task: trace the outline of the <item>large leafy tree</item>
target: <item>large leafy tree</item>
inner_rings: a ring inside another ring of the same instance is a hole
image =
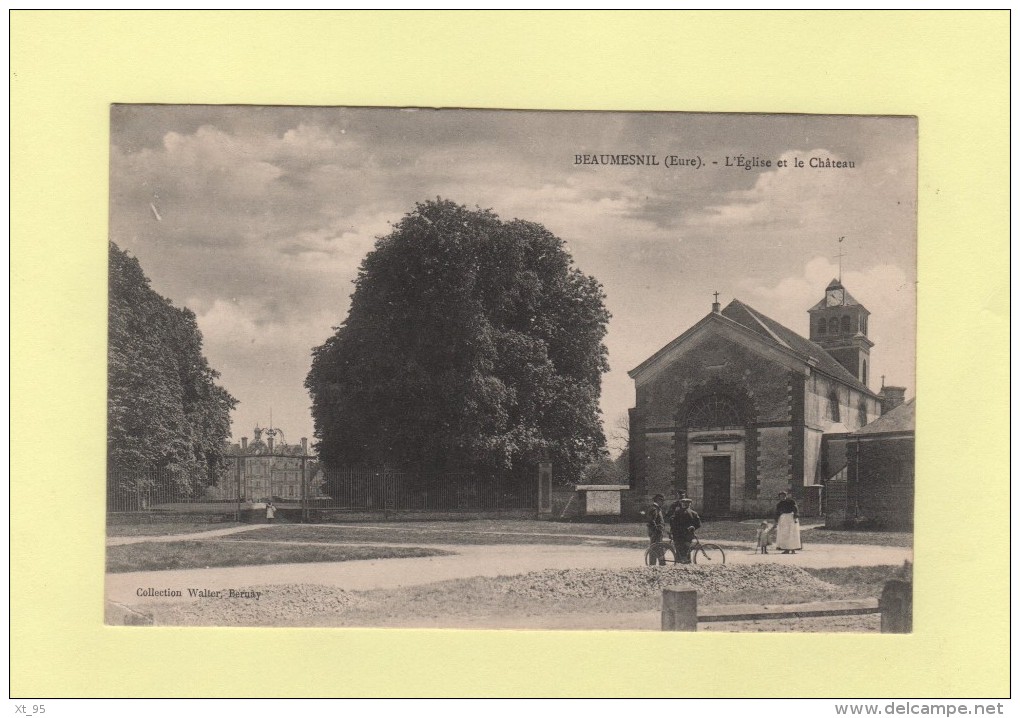
[[[575,268],[563,242],[537,223],[519,220],[505,222],[489,210],[474,210],[440,199],[416,205],[362,262],[347,319],[313,354],[313,364],[305,384],[311,394],[319,456],[328,465],[373,465],[428,472],[494,470],[529,472],[544,454],[556,462],[556,476],[565,481],[576,480],[582,467],[605,451],[598,404],[602,373],[608,370],[604,338],[609,317],[599,282]]]
[[[216,480],[230,428],[230,411],[237,401],[215,381],[219,375],[209,365],[202,353],[202,337],[192,310],[177,307],[151,289],[138,261],[111,242],[109,251],[108,404],[108,463],[112,478],[124,488],[152,480],[140,477],[162,476],[184,492],[193,491]],[[154,474],[149,469],[166,469]]]

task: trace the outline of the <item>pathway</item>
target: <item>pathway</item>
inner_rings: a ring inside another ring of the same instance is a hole
[[[138,605],[152,602],[187,601],[189,588],[218,590],[248,586],[299,583],[335,586],[349,590],[363,590],[418,585],[451,579],[516,574],[545,569],[582,568],[619,568],[640,565],[642,553],[635,549],[599,546],[513,545],[472,546],[458,545],[429,545],[456,555],[415,558],[377,559],[341,562],[287,564],[106,574],[106,598],[119,603]],[[911,548],[853,545],[812,544],[796,555],[751,553],[748,548],[727,551],[727,564],[775,563],[817,568],[862,565],[897,565],[912,557]],[[138,592],[148,589],[180,591],[181,597],[139,597]]]
[[[269,524],[254,524],[183,534],[155,535],[123,536],[106,537],[106,546],[115,546],[151,542],[169,542],[195,540],[220,537],[238,533],[267,528]]]

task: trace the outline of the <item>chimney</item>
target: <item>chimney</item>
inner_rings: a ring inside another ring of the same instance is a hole
[[[906,387],[883,386],[879,393],[881,401],[881,412],[883,415],[900,405],[904,403]]]
[[[246,452],[247,451],[248,443],[248,438],[246,437],[242,437],[241,440],[241,446],[242,452]]]
[[[308,453],[308,440],[305,436],[300,439],[302,454],[307,455]]]

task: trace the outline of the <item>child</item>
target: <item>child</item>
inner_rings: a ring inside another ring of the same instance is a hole
[[[762,521],[757,531],[756,538],[756,544],[761,554],[768,554],[769,535],[771,530],[770,524],[766,521]]]

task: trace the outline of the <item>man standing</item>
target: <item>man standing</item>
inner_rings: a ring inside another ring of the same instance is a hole
[[[682,510],[682,506],[681,504],[682,500],[686,498],[686,492],[678,489],[675,491],[676,495],[676,499],[670,506],[665,513],[665,517],[668,524],[672,522],[672,517],[678,512]]]
[[[682,563],[690,563],[690,550],[694,531],[701,526],[700,516],[691,508],[693,500],[683,497],[680,501],[680,508],[672,514],[670,524],[674,545],[676,549],[678,561]]]
[[[662,509],[662,504],[666,498],[661,494],[656,494],[653,498],[653,503],[645,512],[647,519],[647,527],[650,544],[654,544],[662,540],[665,525],[665,521]],[[665,556],[661,554],[657,558],[656,562],[658,565],[665,566]]]

